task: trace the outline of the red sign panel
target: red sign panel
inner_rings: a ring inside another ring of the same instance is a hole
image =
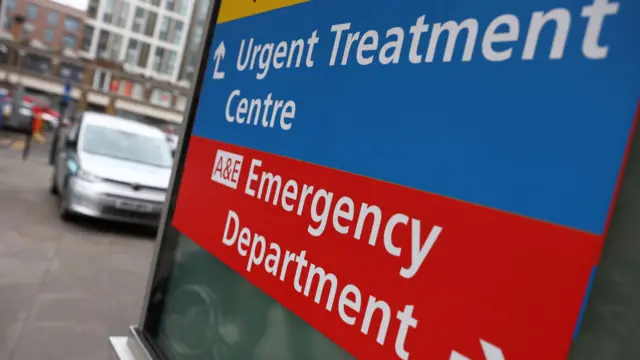
[[[300,161],[193,136],[186,162],[174,224],[203,247],[359,358],[437,359],[493,358],[534,359],[561,358],[566,354],[591,272],[597,261],[602,240],[599,236],[368,178]]]

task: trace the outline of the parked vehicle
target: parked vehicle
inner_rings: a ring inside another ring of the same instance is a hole
[[[177,130],[175,126],[171,125],[166,125],[161,127],[161,130],[165,133],[166,139],[169,143],[174,154],[177,149],[177,148],[179,140],[179,135],[177,134]]]
[[[13,110],[13,98],[7,98],[4,104],[3,113],[4,117],[3,118],[3,129],[5,129],[16,132],[25,133],[30,131],[32,126],[33,107],[33,103],[25,101],[21,102],[18,112],[14,113]]]
[[[73,124],[70,128],[64,128],[57,145],[50,191],[59,196],[59,214],[66,221],[75,215],[79,215],[153,226],[158,225],[169,185],[172,163],[171,149],[165,138],[165,134],[158,128],[135,121],[98,113],[84,112]]]
[[[167,141],[168,141],[173,153],[177,150],[177,148],[179,140],[179,136],[176,134],[168,134],[166,135]]]
[[[58,126],[59,118],[60,114],[52,108],[48,99],[32,95],[24,95],[22,99],[18,113],[14,115],[12,112],[13,102],[13,96],[8,90],[5,95],[0,97],[0,105],[2,108],[3,122],[3,126],[10,130],[21,132],[26,131],[31,124],[31,119],[33,115],[33,108],[36,107],[41,110],[42,120],[44,120],[46,129],[52,129]]]
[[[59,122],[60,114],[56,111],[48,107],[42,109],[42,118],[44,121],[48,130],[55,129],[59,124]]]

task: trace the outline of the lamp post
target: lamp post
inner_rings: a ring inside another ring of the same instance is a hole
[[[59,118],[58,123],[54,131],[54,135],[52,141],[49,157],[49,164],[54,165],[55,161],[56,151],[60,137],[61,128],[63,125],[63,121],[65,117],[67,107],[70,100],[71,94],[71,85],[68,79],[65,85],[63,98],[59,101]]]
[[[26,22],[26,17],[22,15],[16,15],[12,17],[11,24],[12,45],[9,51],[8,58],[8,62],[9,66],[16,66],[18,61],[17,60],[19,55],[18,52],[18,48],[21,44],[22,38],[22,31],[25,20]]]

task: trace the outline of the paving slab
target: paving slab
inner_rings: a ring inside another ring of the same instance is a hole
[[[57,214],[57,199],[47,192],[52,169],[47,165],[47,155],[42,145],[27,161],[22,161],[20,152],[0,145],[0,360],[113,360],[107,336],[126,334],[128,327],[138,321],[154,247],[154,234],[146,229],[84,219],[68,223],[62,221]]]

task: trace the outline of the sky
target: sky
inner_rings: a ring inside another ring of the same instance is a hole
[[[51,0],[54,2],[62,4],[76,8],[84,11],[86,10],[88,6],[89,0]]]

